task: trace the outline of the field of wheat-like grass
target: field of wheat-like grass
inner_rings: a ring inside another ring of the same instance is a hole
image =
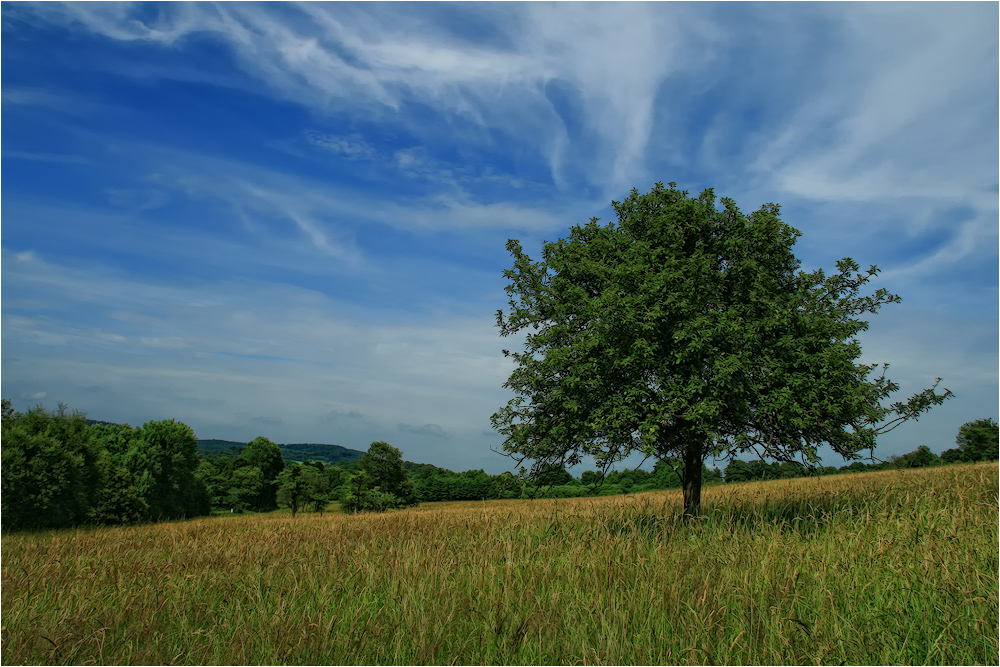
[[[608,498],[431,504],[381,515],[283,514],[219,517],[155,525],[4,535],[2,543],[2,663],[7,664],[955,664],[998,663],[998,468],[996,463],[710,487],[704,492],[702,520],[682,522],[678,490]]]

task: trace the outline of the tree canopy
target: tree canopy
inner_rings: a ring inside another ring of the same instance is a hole
[[[246,461],[248,465],[259,469],[262,479],[257,494],[252,500],[252,506],[260,512],[277,508],[276,492],[277,488],[276,479],[285,466],[280,447],[265,437],[259,437],[248,443],[240,454],[240,458]]]
[[[418,501],[414,485],[403,465],[401,451],[385,442],[378,441],[372,443],[367,452],[359,461],[360,470],[348,479],[340,503],[343,510],[348,512],[365,511],[383,511],[387,509],[416,505]]]
[[[504,351],[516,364],[506,384],[516,396],[492,417],[493,426],[506,437],[504,450],[520,462],[531,458],[536,469],[575,465],[590,455],[605,469],[636,451],[658,458],[681,457],[685,514],[699,513],[703,463],[707,456],[730,456],[750,450],[779,461],[819,462],[817,448],[824,443],[847,459],[875,446],[875,437],[950,397],[931,387],[902,402],[884,403],[899,387],[874,365],[857,364],[862,349],[856,336],[869,326],[863,317],[901,299],[882,288],[864,296],[864,287],[879,273],[874,265],[863,273],[852,259],[842,259],[829,277],[824,271],[804,272],[791,249],[800,233],[779,219],[779,206],[770,203],[745,216],[728,197],[717,201],[712,189],[693,199],[674,185],[658,184],[646,195],[634,190],[624,202],[613,202],[618,222],[602,226],[597,219],[570,229],[568,238],[544,244],[540,261],[532,261],[515,239],[508,242],[514,266],[505,272],[510,310],[496,313],[502,336],[524,333],[524,351]]]
[[[993,460],[1000,458],[1000,427],[992,419],[987,418],[966,423],[961,426],[955,441],[965,458],[970,461]]]

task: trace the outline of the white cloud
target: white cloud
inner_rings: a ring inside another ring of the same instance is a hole
[[[455,436],[460,433],[477,433],[487,426],[489,414],[505,401],[501,385],[509,370],[490,316],[410,315],[343,303],[314,291],[280,284],[212,282],[170,287],[110,271],[63,267],[38,258],[28,262],[5,262],[5,290],[25,291],[45,300],[48,316],[4,314],[4,387],[44,386],[50,395],[98,418],[134,422],[171,417],[183,418],[203,437],[261,428],[261,422],[235,424],[233,415],[244,414],[276,420],[267,436],[279,441],[331,442],[361,449],[378,436],[402,446],[407,435],[453,437],[458,449],[449,455],[460,461],[470,443]],[[346,442],[323,426],[331,411],[365,418],[346,422],[352,442]],[[121,393],[127,391],[131,413],[123,414]],[[41,358],[30,351],[34,345],[51,346]],[[89,318],[105,323],[100,327],[89,326]],[[101,393],[88,390],[93,385],[107,389]],[[400,430],[398,424],[423,425]],[[415,439],[413,456],[421,454]]]
[[[985,191],[995,203],[996,167],[996,135],[983,137],[982,128],[996,125],[983,120],[996,118],[996,68],[968,66],[997,61],[995,28],[974,7],[956,13],[953,6],[868,5],[843,7],[836,17],[848,27],[836,82],[827,92],[801,106],[784,135],[772,144],[758,162],[757,169],[774,172],[778,187],[792,194],[815,199],[874,201],[889,199],[938,197],[981,200]],[[991,7],[981,6],[988,16]],[[845,81],[844,72],[854,75]]]
[[[702,37],[695,22],[682,32],[670,16],[683,10],[638,4],[532,5],[465,10],[483,12],[513,48],[473,42],[402,12],[385,12],[374,6],[363,10],[312,3],[280,6],[242,4],[163,6],[153,23],[138,22],[129,6],[67,3],[44,13],[54,20],[72,19],[109,38],[173,44],[194,34],[219,36],[233,48],[246,68],[278,94],[319,110],[346,109],[407,122],[398,112],[412,101],[522,139],[547,154],[557,180],[572,157],[576,170],[603,189],[602,198],[626,190],[642,172],[646,147],[652,130],[653,106],[660,83],[677,65],[681,45]],[[570,136],[559,110],[547,99],[545,89],[549,81],[561,81],[578,92],[581,101],[569,111],[583,128],[583,135]],[[419,123],[410,128],[422,135]]]
[[[359,135],[340,136],[311,131],[306,133],[307,141],[310,145],[351,160],[358,160],[372,158],[376,153],[375,149]]]

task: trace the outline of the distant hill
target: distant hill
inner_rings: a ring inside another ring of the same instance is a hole
[[[300,444],[278,444],[279,448],[286,463],[299,462],[307,460],[316,461],[332,464],[360,459],[364,452],[336,445],[324,444],[298,443]],[[215,458],[220,456],[237,457],[247,443],[210,439],[198,439],[199,451],[207,458]]]

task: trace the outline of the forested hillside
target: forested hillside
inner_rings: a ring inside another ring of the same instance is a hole
[[[364,452],[343,447],[338,445],[301,443],[303,444],[277,444],[286,462],[321,461],[326,464],[333,465],[343,462],[354,461],[359,459],[363,456]],[[221,456],[232,458],[238,457],[246,443],[214,439],[198,439],[198,449],[204,457],[209,459]]]

